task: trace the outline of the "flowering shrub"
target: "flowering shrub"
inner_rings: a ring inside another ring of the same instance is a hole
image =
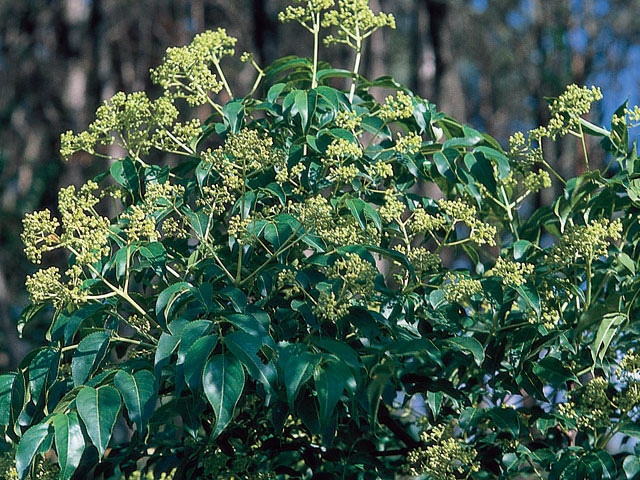
[[[5,451],[0,463],[2,478],[190,479],[389,478],[402,474],[434,479],[637,478],[640,461],[632,440],[639,437],[640,355],[637,350],[640,280],[636,277],[639,255],[640,162],[628,139],[628,128],[640,120],[640,109],[619,108],[607,130],[582,119],[601,91],[573,86],[551,104],[550,124],[512,136],[507,152],[492,138],[455,121],[387,76],[370,82],[358,75],[364,39],[379,27],[395,25],[392,15],[374,14],[364,0],[300,0],[280,14],[283,21],[297,21],[314,35],[313,59],[286,57],[263,69],[244,53],[258,73],[252,92],[235,98],[221,64],[234,54],[235,41],[223,29],[198,35],[189,46],[168,49],[164,62],[151,75],[164,92],[155,100],[143,92],[119,93],[100,107],[85,133],[63,133],[61,153],[66,159],[81,150],[111,160],[110,169],[82,186],[61,189],[57,214],[45,210],[25,216],[23,238],[28,258],[39,265],[53,249],[69,252],[68,265],[43,267],[25,281],[32,301],[21,316],[19,329],[38,316],[50,319],[46,344],[29,354],[16,372],[0,375],[0,423]],[[544,159],[543,146],[566,134],[577,137],[587,171],[577,178],[563,180]],[[355,50],[352,70],[332,69],[318,60],[322,26],[333,30],[326,43],[342,42]],[[561,182],[564,193],[551,204],[526,214],[521,207],[527,198],[553,183]],[[603,172],[589,169],[589,137],[598,137],[611,162]],[[204,122],[195,116],[194,107],[211,110]],[[623,445],[612,453],[605,449],[614,436]],[[380,91],[390,94],[380,104],[372,94]],[[219,103],[217,94],[225,90],[231,101]],[[345,91],[331,86],[347,78]]]

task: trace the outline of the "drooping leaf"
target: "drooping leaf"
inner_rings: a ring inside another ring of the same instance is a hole
[[[183,370],[185,382],[190,389],[195,392],[201,389],[202,373],[206,362],[216,346],[219,338],[215,335],[207,335],[196,340],[188,350],[185,356]]]
[[[140,435],[144,435],[149,421],[153,415],[156,405],[157,394],[156,379],[150,371],[146,370],[139,370],[132,375],[123,370],[119,370],[114,377],[114,383],[123,398],[130,421],[135,424]]]
[[[55,444],[60,468],[60,472],[59,476],[60,480],[66,480],[70,479],[80,463],[81,458],[85,448],[85,442],[78,416],[76,412],[71,411],[67,414],[61,413],[57,414],[52,417],[52,421],[55,432]]]
[[[91,374],[97,367],[103,359],[106,353],[110,338],[110,332],[102,331],[104,332],[96,332],[88,335],[80,341],[72,359],[72,375],[75,387],[84,384]]]
[[[84,424],[90,439],[98,451],[100,458],[104,455],[106,449],[111,438],[113,431],[121,405],[121,399],[117,390],[110,386],[104,386],[97,388],[93,388],[85,385],[79,392],[76,399],[76,405],[78,413]]]
[[[40,351],[32,361],[29,367],[29,386],[32,398],[37,404],[45,387],[55,379],[57,373],[60,354],[59,350],[47,347]]]
[[[51,448],[53,440],[53,429],[50,423],[44,422],[30,427],[21,438],[17,448],[15,460],[16,460],[16,469],[20,480],[25,479],[29,471],[31,465],[34,459],[37,454],[45,453]]]
[[[289,404],[292,409],[295,400],[301,387],[312,375],[314,366],[312,354],[302,345],[298,344],[289,344],[280,350],[279,355],[279,366],[281,370]]]
[[[222,354],[211,357],[205,366],[203,374],[202,382],[205,394],[214,411],[215,417],[215,426],[211,436],[215,439],[232,420],[235,407],[240,398],[244,388],[245,378],[244,370],[241,363],[231,354]]]

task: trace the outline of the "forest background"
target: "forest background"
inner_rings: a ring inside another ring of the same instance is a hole
[[[149,81],[148,69],[160,63],[167,46],[184,45],[202,30],[222,27],[239,39],[236,52],[251,51],[262,66],[284,55],[304,55],[310,47],[295,26],[279,24],[276,17],[285,1],[279,0],[0,0],[0,372],[16,367],[25,353],[42,339],[45,327],[31,326],[20,339],[15,326],[27,299],[23,281],[33,268],[23,255],[20,235],[24,213],[46,207],[55,213],[58,188],[79,183],[105,167],[102,160],[78,154],[71,163],[63,163],[58,153],[60,133],[70,129],[78,132],[91,122],[97,106],[118,91],[154,90]],[[378,30],[367,44],[361,74],[370,79],[389,74],[455,118],[497,138],[504,146],[510,134],[548,122],[545,98],[559,95],[567,84],[599,85],[605,95],[589,120],[599,125],[627,98],[631,104],[640,104],[640,0],[371,0],[373,11],[392,12],[398,28]],[[550,165],[566,178],[579,174],[585,163],[575,139],[569,139],[546,151]],[[254,74],[250,66],[235,59],[224,67],[242,92],[248,90]],[[323,59],[338,68],[350,65],[352,51],[337,47],[327,50]],[[542,204],[559,194],[549,189],[533,201]]]

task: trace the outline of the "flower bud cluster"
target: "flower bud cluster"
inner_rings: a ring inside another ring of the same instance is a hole
[[[446,226],[448,222],[443,216],[439,214],[435,216],[428,214],[423,207],[418,207],[413,212],[411,216],[408,220],[408,227],[413,234],[417,233],[434,232]]]
[[[389,222],[395,220],[399,220],[401,216],[404,212],[406,208],[404,204],[398,199],[396,194],[393,189],[387,189],[384,196],[384,204],[379,210],[380,215],[384,221]]]
[[[151,147],[157,145],[159,149],[166,141],[166,134],[162,131],[168,129],[178,117],[178,111],[169,97],[161,97],[155,101],[151,101],[144,92],[135,92],[128,94],[119,91],[109,100],[104,102],[96,111],[96,119],[89,126],[88,130],[75,135],[70,130],[61,135],[61,156],[66,160],[77,151],[83,151],[94,154],[96,145],[111,145],[117,142],[134,158],[148,153]],[[180,126],[174,133],[179,137],[183,137],[192,131],[192,124],[185,133],[186,126]]]
[[[374,291],[374,279],[379,273],[376,267],[355,253],[346,253],[344,257],[337,260],[327,271],[327,277],[330,279],[341,279],[343,282],[343,290],[348,291],[351,299],[361,298],[366,299],[373,295]]]
[[[240,245],[247,245],[252,244],[256,237],[251,233],[249,228],[253,221],[253,220],[250,216],[243,218],[239,215],[235,215],[230,218],[228,228],[228,235],[231,237],[235,237]]]
[[[496,244],[495,237],[497,233],[496,227],[483,222],[477,218],[477,211],[474,206],[459,200],[448,200],[445,199],[438,201],[439,207],[449,219],[449,223],[453,226],[458,222],[462,222],[470,228],[469,239],[479,246],[486,244],[493,246]]]
[[[414,109],[413,106],[412,97],[402,91],[398,91],[395,99],[391,96],[386,97],[385,102],[379,110],[378,115],[382,120],[389,121],[400,119],[412,118]]]
[[[124,230],[127,235],[129,242],[144,241],[154,242],[158,240],[160,235],[156,228],[156,218],[158,213],[175,204],[178,198],[184,194],[184,187],[177,185],[172,185],[168,182],[160,183],[151,182],[146,184],[146,191],[142,203],[130,206],[128,210],[121,215],[121,220],[125,221]]]
[[[360,116],[356,113],[352,111],[340,111],[337,115],[335,121],[337,127],[345,129],[353,132],[360,127],[362,120]]]
[[[494,267],[486,273],[487,275],[500,277],[502,282],[505,286],[517,287],[526,283],[526,276],[532,274],[534,270],[534,265],[527,263],[523,263],[506,260],[501,257],[498,258]]]
[[[387,26],[395,30],[395,18],[390,14],[380,13],[376,15],[370,8],[368,0],[338,0],[338,10],[331,10],[325,14],[322,26],[327,27],[335,26],[340,27],[336,35],[330,35],[325,38],[324,43],[328,45],[339,43],[343,43],[348,45],[355,49],[361,50],[361,43],[363,39],[371,35],[376,29]]]
[[[211,70],[210,65],[219,63],[222,57],[234,54],[234,47],[237,40],[227,34],[225,29],[220,28],[215,31],[208,31],[196,36],[190,45],[182,47],[176,47],[168,49],[161,65],[157,68],[151,70],[151,78],[153,82],[163,88],[166,96],[173,98],[183,98],[192,106],[202,105],[211,101],[210,94],[214,95],[222,91],[223,85]]]
[[[408,453],[406,468],[409,474],[415,477],[425,475],[432,480],[454,480],[466,472],[478,472],[481,466],[475,459],[476,453],[472,448],[461,441],[451,436],[451,431],[443,426],[433,426],[430,432],[423,432],[419,438],[429,446],[414,449]]]
[[[288,268],[283,270],[278,274],[277,279],[276,285],[279,290],[283,291],[285,298],[289,299],[294,297],[302,293],[302,289],[296,279],[297,273],[293,270]]]
[[[482,286],[480,281],[449,272],[445,275],[442,287],[441,287],[445,294],[445,298],[450,302],[461,303],[467,300],[474,295],[482,292]]]
[[[331,167],[328,178],[333,182],[338,183],[348,184],[357,177],[360,172],[359,168],[354,164],[347,165]]]
[[[319,295],[316,306],[315,304],[311,311],[319,318],[323,320],[336,321],[348,315],[349,311],[349,305],[345,302],[338,299],[332,290],[331,292],[322,291]]]
[[[568,86],[563,94],[552,102],[550,106],[551,119],[548,125],[549,136],[553,139],[558,135],[565,135],[571,131],[578,129],[580,116],[587,114],[591,108],[591,104],[604,98],[599,88],[592,86],[591,88],[581,87],[574,84]]]
[[[284,160],[284,156],[282,151],[273,148],[273,141],[269,136],[258,131],[246,128],[235,134],[231,135],[226,139],[223,151],[228,158],[232,159],[235,166],[243,171],[246,175],[254,171],[264,169],[282,164]]]
[[[526,174],[523,180],[523,185],[526,190],[531,193],[536,193],[545,188],[549,188],[552,184],[551,179],[548,172],[541,170],[537,172],[530,172]]]
[[[408,155],[412,155],[418,152],[422,144],[422,138],[416,132],[410,132],[405,136],[398,134],[398,138],[393,149],[402,154]]]
[[[375,179],[384,179],[393,177],[394,174],[392,164],[380,161],[379,162],[367,164],[365,167],[367,174]]]
[[[37,271],[32,275],[27,276],[25,283],[26,289],[29,294],[31,302],[35,304],[43,303],[51,301],[55,308],[60,308],[68,303],[78,304],[84,300],[84,296],[81,291],[77,282],[62,283],[59,269],[56,267],[50,267],[46,269],[41,269]]]
[[[595,430],[599,428],[607,428],[611,426],[611,416],[614,411],[612,403],[608,395],[608,391],[610,387],[609,381],[602,377],[595,377],[573,395],[572,401],[562,407],[559,411],[565,416],[575,421],[578,428],[583,429]]]
[[[54,217],[53,219],[49,210],[44,210],[26,214],[23,220],[23,232],[20,237],[25,246],[25,253],[27,257],[32,263],[39,264],[41,261],[43,253],[56,247],[59,241],[56,231],[60,225],[59,221]]]
[[[393,249],[405,255],[413,267],[417,276],[420,277],[425,273],[433,272],[441,267],[442,262],[440,256],[436,253],[431,252],[423,247],[412,247],[409,249],[403,245],[397,245]]]
[[[355,158],[357,159],[362,157],[362,150],[358,144],[342,138],[335,138],[328,146],[326,152],[326,156],[323,160],[323,164],[328,165],[332,165],[337,163],[341,160],[351,158]]]
[[[281,11],[278,16],[278,20],[283,23],[287,23],[293,21],[297,22],[309,29],[314,28],[306,23],[309,22],[315,23],[314,18],[322,12],[334,6],[334,0],[292,0],[298,4],[304,4],[301,6],[287,6],[284,11]]]
[[[556,245],[552,248],[549,258],[552,262],[560,266],[564,266],[581,261],[590,262],[601,256],[606,255],[609,241],[616,241],[621,238],[622,228],[622,223],[619,218],[613,221],[603,218],[602,219],[594,220],[583,226],[577,226],[569,227]]]

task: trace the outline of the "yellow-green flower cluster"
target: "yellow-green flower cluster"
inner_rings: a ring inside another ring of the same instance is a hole
[[[153,138],[152,131],[161,132],[169,128],[178,116],[178,111],[175,107],[171,98],[162,97],[152,102],[147,96],[145,92],[135,92],[128,94],[119,91],[110,99],[104,102],[96,111],[96,119],[89,126],[88,130],[75,135],[70,130],[61,135],[61,156],[66,160],[77,151],[84,151],[93,154],[97,144],[106,145],[118,144],[128,152],[132,158],[136,159],[141,155],[148,153],[151,147],[158,143],[159,149],[162,145],[162,134],[157,132],[157,138]],[[180,136],[184,133],[179,129],[175,132]]]
[[[439,255],[430,251],[423,247],[412,247],[408,250],[406,246],[398,245],[394,247],[394,249],[405,255],[414,268],[415,272],[418,277],[425,273],[432,272],[438,269],[441,265],[441,259]]]
[[[564,266],[581,261],[590,262],[601,256],[606,255],[609,241],[616,241],[621,238],[622,228],[622,223],[619,218],[613,221],[603,218],[598,220],[594,220],[583,226],[577,226],[569,227],[559,241],[553,248],[550,254],[550,259],[553,263]]]
[[[5,453],[0,456],[0,478],[7,480],[18,480],[19,478],[15,466],[15,460],[10,453]]]
[[[336,298],[334,292],[321,291],[319,295],[316,306],[315,304],[311,311],[321,320],[336,321],[348,315],[349,311],[349,304]]]
[[[296,279],[297,274],[294,270],[290,269],[284,269],[278,274],[277,279],[276,285],[279,290],[283,291],[285,298],[289,299],[294,297],[302,293],[302,289]]]
[[[531,193],[536,193],[545,188],[549,188],[552,184],[551,179],[547,171],[541,170],[537,172],[530,172],[526,174],[523,180],[523,185],[526,190]]]
[[[151,80],[163,88],[166,96],[174,98],[183,98],[192,106],[202,105],[211,101],[210,95],[219,93],[222,89],[223,85],[211,70],[210,64],[218,65],[222,57],[234,54],[234,47],[237,40],[227,34],[225,29],[220,28],[214,31],[208,31],[196,36],[190,45],[182,47],[176,47],[168,49],[161,65],[157,68],[151,70]]]
[[[378,273],[377,268],[367,261],[363,259],[358,255],[353,253],[346,253],[344,257],[337,260],[327,271],[327,277],[331,279],[341,279],[343,282],[343,290],[349,292],[349,298],[353,299],[358,298],[362,298],[366,299],[372,295],[374,291],[374,280]]]
[[[364,166],[368,175],[375,179],[384,179],[393,177],[393,169],[392,164],[380,161],[375,163],[370,163]]]
[[[444,291],[447,301],[461,303],[467,300],[474,295],[482,292],[482,286],[480,281],[466,277],[461,275],[450,273],[445,274],[442,290]]]
[[[337,115],[335,121],[337,127],[345,129],[350,131],[354,131],[360,127],[362,119],[359,117],[357,113],[350,111],[340,111]]]
[[[177,122],[170,127],[157,129],[153,135],[152,143],[155,148],[161,151],[168,152],[173,152],[187,155],[194,154],[190,145],[191,141],[201,133],[201,123],[199,119],[193,119],[185,123]]]
[[[362,150],[358,144],[342,138],[335,138],[328,146],[326,152],[326,156],[323,160],[324,165],[332,165],[338,162],[342,159],[353,158],[362,158]]]
[[[224,147],[224,153],[229,157],[234,159],[234,164],[245,172],[245,175],[252,171],[263,169],[281,164],[284,158],[282,152],[273,148],[273,141],[269,136],[258,131],[245,128],[236,134],[229,136],[226,140]]]
[[[576,425],[579,429],[584,429],[595,430],[599,428],[607,428],[611,426],[611,416],[614,410],[612,402],[608,395],[608,391],[610,387],[609,381],[602,377],[595,377],[573,395],[573,400],[564,404],[559,406],[559,412],[566,417],[575,421]]]
[[[417,233],[434,232],[446,226],[448,221],[443,216],[439,214],[435,216],[428,214],[423,207],[418,207],[413,212],[411,216],[408,220],[408,227],[412,233]]]
[[[418,152],[421,146],[422,142],[422,138],[416,132],[410,132],[405,136],[398,134],[398,138],[393,149],[402,154],[408,155],[412,155]]]
[[[228,235],[231,237],[235,237],[240,245],[248,245],[255,241],[255,236],[251,232],[249,228],[253,221],[252,217],[247,217],[243,218],[239,215],[235,215],[230,218],[228,228]]]
[[[348,165],[344,165],[331,167],[328,178],[333,182],[348,184],[357,177],[360,172],[355,164],[350,164]]]
[[[313,30],[313,25],[317,23],[317,17],[324,11],[334,6],[334,0],[294,0],[294,3],[303,5],[297,6],[290,5],[285,8],[285,10],[279,13],[278,18],[279,22],[287,23],[292,21],[296,21],[309,30]],[[307,23],[311,21],[311,26]]]
[[[335,26],[340,27],[336,35],[328,35],[323,42],[327,45],[338,43],[343,43],[358,51],[362,48],[361,44],[362,40],[366,38],[379,28],[387,26],[395,30],[395,18],[390,14],[380,13],[376,15],[370,8],[368,0],[339,0],[338,5],[338,10],[331,10],[325,14],[322,26],[327,27]]]
[[[78,286],[72,283],[62,284],[59,268],[55,267],[50,267],[46,269],[41,269],[37,271],[32,275],[27,276],[25,284],[26,289],[29,294],[31,302],[35,304],[48,302],[51,301],[55,308],[59,308],[68,303],[79,303],[85,299],[82,293]]]
[[[382,120],[390,121],[409,118],[413,116],[413,105],[411,96],[410,96],[402,91],[398,91],[395,99],[391,96],[386,97],[385,102],[379,110],[378,115]]]
[[[475,207],[460,200],[449,200],[443,199],[438,201],[439,206],[449,219],[452,226],[458,222],[462,222],[470,228],[469,239],[479,246],[486,244],[493,246],[496,244],[495,238],[497,231],[496,227],[483,222],[477,218],[477,211]]]
[[[184,187],[177,185],[172,185],[168,182],[162,183],[154,183],[146,184],[146,191],[142,203],[130,206],[128,210],[121,215],[121,220],[125,221],[124,231],[126,232],[129,242],[144,241],[153,242],[159,240],[159,233],[156,228],[156,214],[161,211],[174,204],[177,198],[181,196],[184,192]]]
[[[189,238],[189,233],[182,221],[172,217],[171,217],[164,220],[162,224],[162,232],[166,237],[178,239],[185,239]]]
[[[60,240],[57,235],[56,231],[60,225],[59,221],[54,217],[53,219],[49,210],[44,210],[26,214],[23,220],[23,232],[20,237],[25,246],[25,254],[30,261],[37,264],[41,263],[42,253],[55,248]]]
[[[476,452],[470,447],[451,435],[451,430],[441,426],[434,426],[430,432],[423,432],[420,439],[429,446],[411,450],[407,456],[407,462],[406,469],[411,476],[420,476],[425,475],[432,480],[454,480],[465,473],[476,472],[480,469],[479,463],[475,460]]]
[[[494,267],[486,273],[487,275],[500,277],[502,282],[505,286],[517,287],[526,283],[526,276],[532,274],[534,270],[534,265],[506,260],[501,257],[498,258]]]
[[[387,189],[384,196],[384,202],[383,206],[379,210],[380,215],[384,221],[389,222],[395,220],[399,220],[401,216],[404,212],[406,207],[399,199],[398,201],[397,195],[393,189]]]
[[[603,99],[601,91],[598,87],[580,87],[573,84],[568,86],[563,94],[552,102],[550,106],[551,119],[548,125],[549,136],[553,139],[558,135],[565,135],[572,130],[577,130],[579,126],[579,120],[582,115],[588,113],[593,102]]]
[[[110,231],[110,220],[106,217],[101,216],[96,213],[95,208],[100,199],[93,194],[99,188],[95,182],[89,181],[77,191],[73,185],[60,190],[58,200],[59,211],[61,215],[62,233],[60,237],[60,245],[67,247],[74,253],[76,265],[84,266],[97,261],[109,253],[108,238]]]

